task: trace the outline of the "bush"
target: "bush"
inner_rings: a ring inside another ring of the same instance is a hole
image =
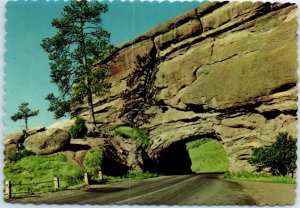
[[[96,176],[101,169],[101,167],[103,163],[103,154],[101,150],[99,149],[92,149],[88,151],[87,152],[83,162],[84,166],[88,172]]]
[[[293,138],[286,133],[279,133],[276,137],[276,141],[272,145],[268,147],[264,147],[254,148],[252,155],[248,161],[252,165],[256,166],[259,172],[260,171],[268,167],[273,175],[280,175],[284,176],[290,173],[293,175],[296,168],[296,162],[297,156],[296,152],[297,148],[296,143],[296,138]]]
[[[149,137],[148,133],[142,130],[141,130],[127,126],[120,126],[114,129],[115,134],[126,138],[131,138],[136,140],[138,144],[145,148],[149,147],[152,143],[152,142]]]
[[[74,124],[71,127],[69,131],[70,134],[72,138],[80,138],[84,137],[84,136],[87,132],[87,127],[85,125],[85,119],[79,116],[77,116],[77,117]]]
[[[35,153],[29,150],[21,150],[23,151],[19,151],[11,154],[8,158],[10,161],[11,162],[17,162],[17,161],[22,159],[23,158],[31,155],[35,155]]]

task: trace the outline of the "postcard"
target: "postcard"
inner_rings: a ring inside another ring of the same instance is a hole
[[[3,197],[6,203],[62,204],[177,205],[290,205],[295,204],[297,145],[297,77],[298,5],[292,2],[230,1],[149,2],[145,1],[20,1],[6,1],[5,106],[3,145],[4,149],[4,184]]]

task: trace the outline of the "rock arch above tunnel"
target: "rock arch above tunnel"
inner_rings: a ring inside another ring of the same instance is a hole
[[[123,95],[125,90],[132,87],[127,85],[126,78],[137,70],[137,57],[150,57],[153,64],[149,74],[153,82],[149,85],[151,96],[144,99],[148,102],[145,106],[142,113],[137,115],[137,119],[142,117],[144,122],[140,127],[147,130],[153,143],[147,151],[149,157],[155,160],[168,147],[180,141],[195,135],[211,134],[221,140],[228,155],[231,171],[251,170],[253,168],[246,162],[251,153],[251,148],[270,144],[279,132],[287,131],[291,136],[296,136],[297,110],[297,14],[297,5],[289,3],[249,2],[207,2],[192,10],[160,25],[132,41],[120,46],[112,56],[108,58],[105,63],[113,74],[108,80],[112,86],[108,94],[98,98],[95,104],[96,119],[100,128],[107,129],[114,125],[126,123],[126,118],[121,114],[122,110],[129,102]],[[80,114],[91,123],[86,105],[73,106],[73,115]]]

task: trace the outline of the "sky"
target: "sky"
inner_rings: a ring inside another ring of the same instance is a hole
[[[5,124],[4,134],[8,134],[14,132],[22,130],[25,126],[24,121],[20,120],[14,123],[9,117],[18,111],[18,106],[23,102],[28,102],[30,109],[40,111],[38,116],[30,118],[28,123],[29,127],[42,126],[48,126],[56,122],[52,112],[47,111],[49,103],[44,99],[46,95],[52,92],[57,92],[56,84],[50,83],[50,72],[48,56],[43,50],[40,45],[43,38],[54,36],[57,31],[51,25],[51,19],[60,17],[63,7],[71,2],[59,1],[50,1],[40,0],[38,1],[9,1],[6,6],[6,33],[6,46],[5,59],[6,63],[5,68],[5,87],[4,126]],[[186,11],[199,5],[201,3],[196,1],[190,2],[160,2],[128,2],[114,1],[112,2],[106,2],[109,7],[109,11],[102,15],[103,22],[103,26],[107,31],[111,33],[111,44],[118,45],[127,41],[147,31],[156,25]]]

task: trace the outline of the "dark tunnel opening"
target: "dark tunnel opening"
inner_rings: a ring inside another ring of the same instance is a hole
[[[187,144],[194,141],[202,141],[206,138],[210,138],[210,141],[214,141],[215,143],[219,143],[225,154],[226,154],[222,144],[220,144],[220,139],[213,135],[202,135],[200,136],[196,136],[190,137],[186,139],[172,143],[171,145],[163,150],[159,153],[156,165],[156,172],[163,175],[178,175],[191,174],[196,173],[196,172],[192,170],[192,164],[196,161],[192,161],[190,153],[188,149],[187,148]]]
[[[174,175],[191,174],[192,172],[191,167],[192,163],[188,152],[185,145],[186,142],[176,142],[172,144],[169,147],[162,151],[159,157],[157,165],[157,171],[159,174],[168,175]]]

